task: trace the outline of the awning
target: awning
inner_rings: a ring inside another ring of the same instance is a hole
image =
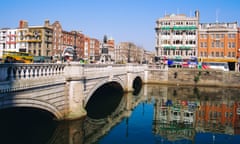
[[[171,49],[175,50],[176,48],[176,46],[164,46],[163,49],[170,50]]]
[[[194,30],[198,28],[195,26],[173,26],[173,30]]]
[[[192,48],[189,46],[180,46],[179,49],[184,50],[188,50]]]
[[[170,30],[170,26],[165,26],[160,28],[163,30]]]

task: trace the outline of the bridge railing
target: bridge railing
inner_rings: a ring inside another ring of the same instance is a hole
[[[63,64],[22,64],[18,63],[20,64],[0,64],[0,92],[11,91],[24,89],[33,87],[46,85],[51,83],[64,82],[64,71],[65,65]]]
[[[119,65],[99,64],[69,64],[66,68],[65,72],[65,76],[75,78],[73,77],[79,78],[84,77],[88,78],[103,77],[112,75],[125,74],[126,72],[126,65],[122,65],[118,64]]]
[[[75,75],[80,76],[102,76],[112,74],[122,74],[130,71],[133,72],[139,72],[144,70],[145,69],[165,69],[168,67],[164,65],[150,65],[128,64],[122,64],[124,65],[116,64],[109,65],[99,64],[72,64],[66,65],[66,64],[40,63],[42,64],[37,63],[35,64],[1,64],[0,67],[0,82],[5,81],[19,80],[28,79],[34,79],[43,77],[62,76],[67,75],[75,73]],[[71,67],[74,66],[74,69],[70,68],[69,71],[71,72],[66,72],[65,68],[67,67]]]
[[[159,64],[157,65],[148,65],[148,69],[151,70],[168,70],[168,65],[164,64]]]
[[[61,64],[22,64],[18,63],[20,64],[1,64],[0,67],[0,72],[1,78],[0,76],[0,81],[18,80],[23,79],[32,79],[42,77],[47,77],[59,75],[63,75],[65,65]]]

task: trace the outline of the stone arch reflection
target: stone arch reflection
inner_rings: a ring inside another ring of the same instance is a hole
[[[142,80],[139,76],[135,78],[133,82],[133,86],[132,86],[134,90],[133,93],[133,95],[138,95],[140,92],[142,88]]]

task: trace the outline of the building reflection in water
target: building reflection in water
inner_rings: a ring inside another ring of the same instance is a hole
[[[172,141],[175,141],[181,139],[188,139],[194,142],[195,133],[213,133],[213,142],[215,139],[214,133],[219,133],[231,135],[240,134],[240,101],[238,97],[239,93],[237,89],[207,88],[201,87],[196,88],[182,87],[164,87],[159,90],[160,97],[159,95],[155,97],[153,125],[153,133],[161,135],[165,139]]]

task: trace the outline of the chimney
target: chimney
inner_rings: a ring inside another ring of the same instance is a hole
[[[20,20],[19,24],[19,28],[27,28],[28,26],[28,22],[24,20]]]
[[[45,27],[49,27],[50,23],[50,21],[49,20],[45,20],[44,25]]]

